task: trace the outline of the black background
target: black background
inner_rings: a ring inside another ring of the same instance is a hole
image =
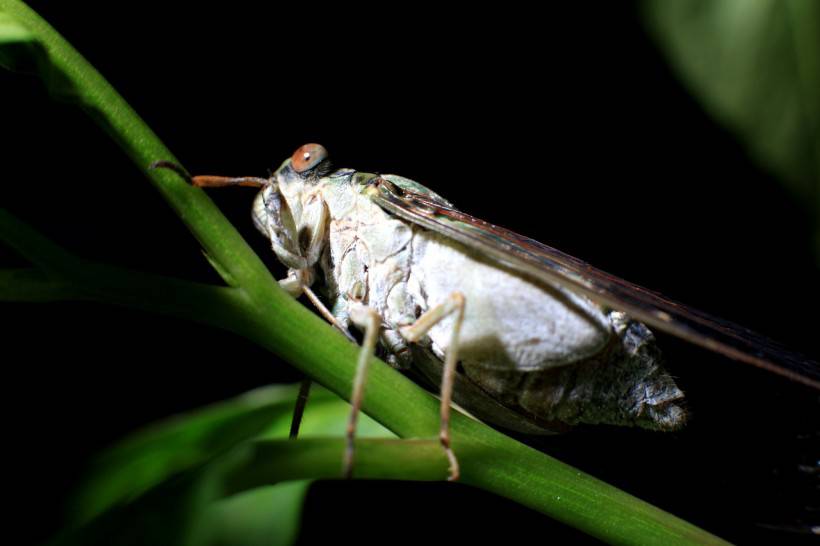
[[[546,242],[623,277],[762,332],[816,358],[820,351],[817,338],[818,270],[812,257],[810,214],[769,175],[758,167],[732,135],[710,120],[675,77],[646,34],[633,6],[578,3],[536,14],[524,9],[474,8],[460,13],[422,12],[394,6],[388,11],[332,12],[316,4],[262,9],[235,4],[215,8],[148,1],[127,9],[117,4],[30,2],[109,79],[192,173],[264,175],[304,142],[323,142],[337,165],[375,172],[395,172],[422,182],[468,212]],[[10,523],[38,542],[59,528],[61,505],[88,456],[146,422],[273,382],[296,381],[300,376],[271,355],[233,335],[146,314],[96,304],[3,304],[5,452],[11,479],[5,491],[21,511]],[[672,369],[689,399],[692,423],[680,433],[658,434],[602,427],[535,442],[549,453],[723,537],[739,542],[801,540],[801,536],[772,532],[759,525],[817,522],[816,482],[796,467],[817,460],[818,406],[816,392],[660,336]],[[38,80],[0,72],[3,105],[2,205],[81,256],[149,271],[218,283],[193,239],[136,168],[89,118],[72,106],[51,102]],[[384,542],[378,526],[405,539],[559,541],[592,539],[512,503],[456,484],[317,483],[308,498],[301,540],[305,544],[343,535],[363,544]],[[248,214],[252,191],[220,191],[211,196],[273,267],[265,242],[254,232]],[[3,250],[4,265],[23,265],[21,259]]]

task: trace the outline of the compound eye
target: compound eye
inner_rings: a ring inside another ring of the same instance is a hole
[[[295,151],[291,158],[291,166],[296,173],[303,173],[312,169],[328,157],[327,151],[321,144],[311,143],[302,146]]]

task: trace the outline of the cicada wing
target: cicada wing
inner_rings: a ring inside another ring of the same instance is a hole
[[[760,367],[820,390],[820,364],[794,352],[748,329],[668,299],[657,293],[609,274],[565,253],[534,240],[476,218],[450,207],[446,202],[393,183],[387,175],[374,179],[370,192],[371,197],[380,206],[396,216],[442,234],[479,251],[516,271],[547,283],[559,285],[585,296],[609,308],[623,311],[636,319],[660,330],[734,359]]]

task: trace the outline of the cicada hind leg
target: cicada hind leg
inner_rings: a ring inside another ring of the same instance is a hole
[[[401,334],[408,342],[417,342],[427,334],[431,328],[449,316],[454,315],[455,319],[452,327],[450,341],[445,357],[441,388],[440,423],[439,439],[449,461],[449,482],[458,480],[460,473],[458,461],[451,446],[450,429],[450,415],[453,390],[458,357],[459,336],[464,315],[465,297],[459,292],[453,292],[446,300],[431,308],[417,319],[413,324],[400,329]]]
[[[402,337],[410,342],[417,342],[427,334],[431,328],[447,317],[455,315],[449,346],[445,359],[441,388],[440,423],[439,439],[449,462],[449,481],[459,480],[460,472],[459,463],[451,446],[450,429],[450,414],[458,351],[459,336],[464,314],[465,298],[461,293],[454,292],[443,302],[430,309],[409,326],[402,327],[399,331]],[[355,448],[354,442],[358,416],[362,402],[368,367],[375,350],[382,319],[376,311],[362,304],[357,304],[351,308],[350,319],[359,328],[364,331],[364,339],[359,355],[351,399],[352,408],[346,432],[346,448],[344,460],[344,475],[348,478],[352,477],[354,464]]]

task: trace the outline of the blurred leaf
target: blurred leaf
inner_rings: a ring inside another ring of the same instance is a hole
[[[257,545],[291,544],[296,537],[303,499],[309,483],[301,481],[260,488],[225,498],[224,478],[234,468],[247,460],[251,440],[262,438],[287,438],[298,386],[272,386],[255,390],[236,398],[160,422],[134,434],[98,457],[92,466],[89,476],[72,504],[73,528],[56,539],[54,544],[187,544],[197,546],[215,546],[219,544]],[[301,427],[300,436],[343,436],[350,405],[325,389],[314,385]],[[365,415],[361,415],[359,427],[361,437],[395,437],[389,431]]]
[[[247,491],[217,502],[204,511],[202,527],[199,532],[197,543],[203,546],[226,546],[230,545],[253,546],[291,545],[297,538],[304,497],[310,484],[310,481],[293,481]]]
[[[212,482],[197,472],[188,472],[160,484],[127,504],[113,504],[105,511],[79,527],[68,528],[50,542],[50,546],[117,546],[167,544],[197,546],[190,538],[198,516],[214,498],[214,488],[210,486]]]
[[[820,3],[813,0],[680,0],[676,1],[646,0],[642,5],[648,27],[680,76],[708,111],[742,140],[755,158],[773,171],[820,216]]]
[[[134,434],[122,442],[103,453],[92,463],[92,473],[87,479],[72,505],[74,523],[82,523],[115,505],[134,499],[149,489],[174,476],[204,463],[242,442],[257,436],[267,429],[277,418],[284,419],[290,414],[296,395],[292,387],[277,386],[256,390],[237,398],[164,421]]]
[[[300,428],[299,438],[319,437],[345,437],[350,407],[349,403],[323,387],[313,384],[308,403]],[[397,438],[394,434],[366,414],[360,413],[356,432],[357,438]],[[261,438],[288,438],[291,422],[291,415],[298,386],[294,385],[288,387],[293,392],[286,418],[279,418],[272,422]]]

